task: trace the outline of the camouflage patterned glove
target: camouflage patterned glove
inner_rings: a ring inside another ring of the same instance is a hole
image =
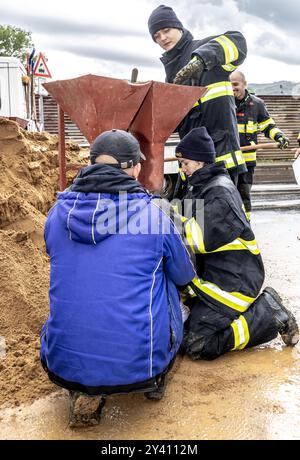
[[[282,149],[280,150],[288,148],[289,144],[289,139],[283,135],[279,136],[276,140],[277,143],[278,141],[278,148]]]
[[[173,81],[174,84],[180,84],[196,75],[200,75],[203,71],[205,66],[203,61],[200,57],[194,56],[185,67],[182,68],[176,75]]]

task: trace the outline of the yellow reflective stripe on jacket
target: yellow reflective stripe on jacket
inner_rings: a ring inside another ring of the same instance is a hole
[[[203,235],[202,229],[194,218],[185,221],[184,225],[185,235],[188,242],[192,250],[195,254],[200,253],[204,254],[222,252],[222,251],[243,250],[247,250],[253,254],[256,255],[260,254],[260,251],[258,247],[255,239],[247,241],[241,238],[238,238],[233,241],[214,250],[210,251],[206,251]]]
[[[246,347],[250,339],[250,337],[248,325],[246,319],[241,315],[238,319],[234,320],[231,324],[232,330],[233,328],[234,340],[234,346],[231,350],[231,351],[239,349],[240,350]]]
[[[233,41],[224,35],[222,35],[214,39],[216,41],[220,44],[224,51],[225,57],[225,64],[228,64],[237,60],[239,55],[238,49],[237,48]]]
[[[241,244],[253,254],[256,255],[260,254],[260,251],[257,245],[256,239],[248,241],[241,238],[238,238],[239,243]]]
[[[240,150],[236,151],[235,150],[235,154],[237,161],[238,165],[244,164],[245,162],[242,151]]]
[[[182,168],[179,168],[179,171],[178,169],[181,179],[183,182],[186,181],[186,176],[184,172],[183,173]]]
[[[257,123],[249,122],[245,125],[246,124],[238,124],[238,132],[241,133],[250,133],[250,134],[258,132],[257,131]]]
[[[225,64],[227,65],[222,65],[222,67],[225,71],[232,72],[239,67],[232,64]]]
[[[271,124],[275,125],[275,121],[271,118],[270,118],[266,120],[265,120],[262,122],[258,124],[260,130],[262,131],[264,130]]]
[[[238,292],[228,292],[223,290],[213,283],[211,283],[195,277],[191,283],[208,296],[229,307],[239,312],[244,313],[255,300],[255,298],[249,297],[242,294]]]
[[[237,250],[247,250],[253,254],[256,255],[260,254],[260,251],[257,245],[256,240],[247,241],[242,239],[243,238],[237,238],[237,239],[226,245],[224,245],[213,251],[210,252],[214,252],[228,251]]]
[[[275,127],[276,128],[271,129],[269,133],[269,138],[273,140],[274,140],[274,139],[276,135],[276,134],[281,133],[281,130]]]
[[[231,153],[227,154],[216,157],[215,161],[216,163],[219,162],[224,161],[225,165],[226,168],[228,169],[236,166]]]
[[[185,287],[181,292],[180,290],[180,296],[185,295],[187,297],[196,297],[197,295],[190,286]]]
[[[299,142],[300,138],[300,132],[297,139]]]
[[[252,152],[243,152],[243,156],[246,163],[249,162],[256,161],[256,156],[257,158],[256,151]]]
[[[208,253],[205,249],[202,230],[194,218],[190,219],[191,220],[186,221],[184,225],[185,235],[188,243],[194,253]]]
[[[224,161],[226,169],[227,168],[228,169],[236,166],[232,153],[227,153],[227,154],[219,156],[216,157],[215,162],[217,163],[223,161]],[[234,152],[237,162],[238,165],[241,165],[245,163],[245,162],[242,151],[240,150]]]
[[[233,96],[233,91],[232,86],[230,82],[222,81],[224,82],[220,82],[209,85],[207,85],[208,90],[205,95],[201,98],[200,99],[201,103],[204,103],[210,100],[224,96]]]
[[[198,104],[199,106],[199,102],[204,103],[208,101],[219,97],[228,96],[233,96],[233,92],[231,83],[226,81],[216,83],[212,84],[206,86],[207,90],[207,91],[203,97],[193,105],[195,108]]]

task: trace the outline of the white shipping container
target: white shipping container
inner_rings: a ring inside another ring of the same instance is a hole
[[[19,59],[11,57],[0,57],[0,116],[15,117],[26,119],[27,117],[26,108],[25,89],[22,80],[22,76],[27,74],[26,73],[25,69]]]

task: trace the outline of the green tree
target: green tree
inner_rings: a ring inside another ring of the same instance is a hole
[[[0,56],[8,56],[15,57],[21,60],[24,65],[26,64],[26,54],[33,46],[31,35],[31,31],[26,31],[20,28],[14,26],[6,25],[0,25]]]

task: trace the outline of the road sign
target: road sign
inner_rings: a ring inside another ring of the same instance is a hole
[[[42,53],[40,52],[34,68],[33,75],[48,78],[52,78],[52,77],[48,68],[44,57]]]

